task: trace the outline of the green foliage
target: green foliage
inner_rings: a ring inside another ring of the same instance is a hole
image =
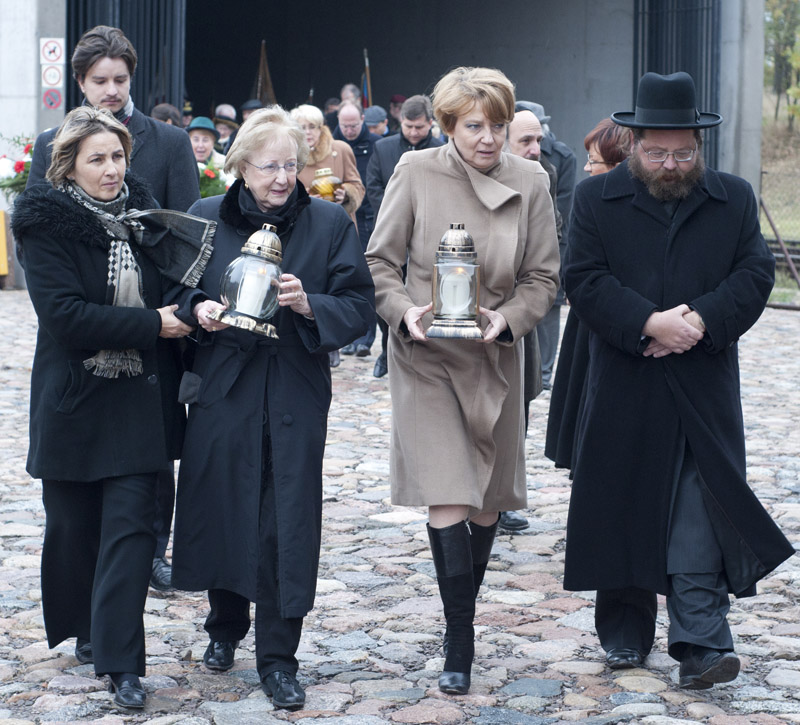
[[[789,128],[792,129],[794,118],[800,118],[800,0],[765,0],[765,45],[766,59],[765,82],[769,82],[776,95],[775,121],[778,117],[781,98],[785,96],[789,118]]]
[[[5,154],[0,159],[0,192],[4,194],[8,202],[12,203],[15,197],[25,189],[27,183],[31,162],[33,147],[33,142],[31,138],[22,135],[10,138],[0,135],[0,139],[4,140],[16,149],[16,158],[8,158]]]
[[[200,194],[202,198],[224,194],[227,188],[225,182],[220,175],[220,171],[216,165],[210,160],[205,164],[198,163],[199,173]]]

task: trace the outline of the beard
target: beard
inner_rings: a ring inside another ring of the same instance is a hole
[[[678,168],[666,170],[662,165],[656,169],[646,168],[638,153],[634,152],[629,158],[628,167],[632,176],[645,184],[651,196],[660,201],[674,201],[683,199],[687,197],[703,176],[705,168],[704,159],[700,149],[697,150],[694,167],[685,173]]]

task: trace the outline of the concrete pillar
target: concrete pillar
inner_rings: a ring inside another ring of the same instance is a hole
[[[66,38],[66,0],[0,0],[0,111],[2,122],[0,145],[0,155],[6,154],[14,158],[20,151],[12,147],[5,139],[21,136],[35,137],[39,132],[60,122],[64,115],[64,102],[58,110],[44,109],[42,97],[42,70],[40,60],[39,39],[43,37]],[[17,264],[13,269],[15,286],[19,287],[25,285],[22,271]],[[66,56],[64,66],[64,89],[71,81],[69,74],[69,60]],[[0,209],[7,209],[8,205],[4,197],[0,194]]]
[[[721,6],[720,111],[724,118],[720,134],[719,169],[742,177],[749,181],[758,195],[760,191],[761,173],[761,135],[764,56],[764,0],[725,0]]]

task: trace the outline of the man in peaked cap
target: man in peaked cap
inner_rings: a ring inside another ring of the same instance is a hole
[[[566,295],[590,331],[590,366],[568,520],[564,586],[570,590],[597,590],[595,624],[608,666],[615,669],[640,666],[654,643],[657,592],[666,595],[669,618],[668,653],[680,663],[679,686],[688,689],[705,689],[736,678],[740,666],[727,620],[730,592],[740,597],[755,594],[755,584],[794,552],[747,484],[736,342],[761,315],[774,281],[774,260],[759,229],[757,200],[747,181],[704,166],[702,129],[721,123],[719,114],[698,112],[692,76],[681,72],[667,76],[647,72],[640,80],[635,111],[612,114],[614,122],[634,129],[630,158],[608,173],[583,180],[576,189],[565,277]]]

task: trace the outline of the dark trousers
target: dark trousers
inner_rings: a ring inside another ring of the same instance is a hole
[[[377,321],[378,327],[381,332],[381,354],[385,355],[387,351],[388,335],[389,335],[388,328],[388,324],[379,316],[377,316]]]
[[[91,641],[96,673],[128,672],[145,675],[145,651],[143,613],[151,570],[155,540],[153,529],[156,473],[109,478],[94,482],[43,481],[43,501],[46,514],[46,523],[41,566],[42,604],[49,647],[73,636]]]
[[[175,487],[174,466],[171,462],[168,466],[158,472],[157,477],[155,506],[154,531],[156,539],[155,557],[165,557],[172,525],[175,499]]]
[[[260,497],[259,530],[260,553],[257,580],[257,593],[255,617],[255,630],[257,669],[262,680],[271,672],[280,670],[296,674],[299,666],[295,656],[301,637],[303,618],[281,618],[280,613],[280,595],[277,558],[278,542],[274,481],[270,456],[270,439],[266,437],[263,444],[264,456]],[[208,592],[210,611],[205,623],[205,628],[212,641],[238,641],[243,639],[250,627],[249,600],[239,594],[223,589],[215,589]]]
[[[541,357],[542,383],[546,386],[551,386],[553,369],[558,345],[560,330],[560,304],[554,304],[536,327]]]
[[[692,453],[687,443],[678,458],[681,462],[677,473],[672,504],[667,559],[669,582],[667,605],[670,620],[668,642],[669,655],[680,660],[690,644],[721,650],[733,650],[732,636],[726,619],[729,608],[727,580],[722,570],[722,556],[704,500],[703,484]],[[656,593],[635,587],[598,591],[595,615],[596,628],[602,645],[606,651],[618,647],[634,648],[647,655],[652,647],[656,620]]]

